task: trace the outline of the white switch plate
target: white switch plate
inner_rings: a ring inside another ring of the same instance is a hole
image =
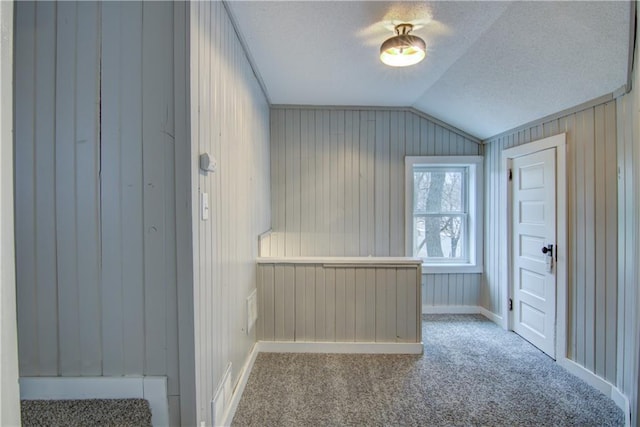
[[[209,202],[208,193],[202,192],[201,195],[201,218],[204,222],[205,221],[209,219]]]

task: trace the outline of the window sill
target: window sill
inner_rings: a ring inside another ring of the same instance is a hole
[[[483,273],[483,265],[465,264],[444,264],[422,263],[422,273],[431,274],[463,273]]]

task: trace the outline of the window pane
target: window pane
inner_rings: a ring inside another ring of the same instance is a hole
[[[427,261],[459,261],[465,259],[465,216],[461,215],[414,215],[414,255],[423,258]]]
[[[453,170],[433,168],[421,169],[414,170],[414,213],[432,213],[465,212],[463,190],[463,182],[465,173],[464,169],[457,169]]]

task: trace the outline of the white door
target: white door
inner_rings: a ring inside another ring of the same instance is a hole
[[[513,313],[513,330],[527,340],[550,356],[555,359],[556,293],[555,255],[556,247],[556,148],[552,148],[512,159],[512,207]]]

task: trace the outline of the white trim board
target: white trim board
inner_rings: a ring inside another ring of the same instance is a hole
[[[272,353],[322,353],[327,354],[331,353],[336,354],[423,354],[423,343],[386,343],[364,342],[294,342],[272,341],[260,341],[256,344],[259,352]]]
[[[249,354],[240,374],[232,395],[231,401],[223,417],[223,426],[230,426],[237,409],[256,359],[259,352],[257,343],[256,343]]]
[[[556,236],[556,326],[555,347],[556,359],[560,360],[566,357],[567,311],[567,291],[568,281],[567,250],[568,245],[567,204],[566,133],[559,134],[503,150],[501,154],[501,180],[500,193],[502,202],[500,208],[501,227],[500,232],[500,240],[508,243],[503,246],[501,257],[506,261],[500,271],[501,294],[505,296],[502,302],[502,312],[507,314],[502,317],[502,327],[508,330],[512,330],[512,317],[508,307],[509,298],[512,298],[511,279],[511,231],[510,227],[511,203],[510,183],[506,178],[511,159],[552,148],[556,148],[556,165],[557,169],[556,178],[557,185],[556,198],[556,227],[557,231]]]
[[[556,362],[570,373],[574,375],[612,399],[617,406],[622,410],[625,416],[625,426],[631,426],[630,409],[629,399],[615,386],[577,363],[569,359],[559,357]]]
[[[480,315],[481,314],[488,319],[500,326],[503,324],[503,317],[496,314],[483,307],[479,307],[480,311]]]
[[[468,182],[471,187],[467,190],[468,220],[466,227],[468,231],[464,245],[468,246],[467,261],[459,263],[440,263],[422,262],[422,273],[483,273],[483,251],[482,234],[484,219],[483,183],[484,161],[483,156],[404,156],[405,176],[405,255],[413,256],[414,231],[413,227],[414,221],[414,167],[419,166],[429,167],[434,166],[461,167],[468,168]]]
[[[27,400],[58,400],[81,399],[108,399],[141,398],[148,400],[152,414],[152,423],[154,427],[169,426],[169,416],[167,390],[167,377],[161,376],[147,376],[143,377],[20,377],[20,398]]]
[[[502,316],[493,313],[481,306],[452,305],[448,306],[444,305],[440,306],[422,305],[422,314],[481,314],[489,320],[501,326],[503,322]]]
[[[14,211],[13,118],[13,80],[14,57],[13,53],[14,39],[14,2],[0,2],[0,331],[0,425],[20,425],[20,405],[18,381],[19,362],[18,351],[16,304],[15,256]]]
[[[481,307],[473,305],[430,305],[422,304],[422,314],[481,314]]]
[[[421,258],[407,257],[368,257],[360,256],[358,257],[259,257],[255,260],[259,264],[314,264],[331,266],[334,265],[366,265],[375,268],[377,267],[386,268],[390,265],[403,265],[418,266],[423,264]]]

